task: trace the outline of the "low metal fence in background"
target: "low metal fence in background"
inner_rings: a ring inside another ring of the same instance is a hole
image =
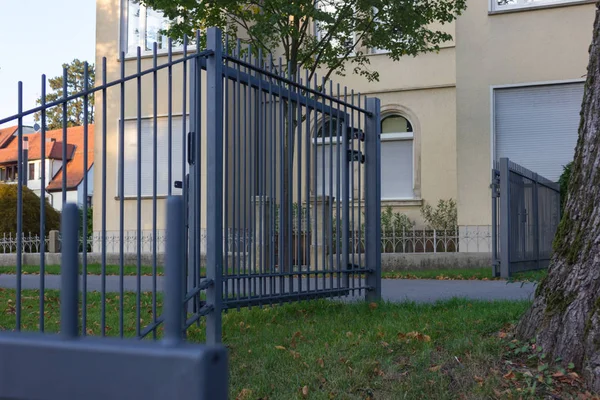
[[[381,229],[381,253],[450,253],[462,251],[477,252],[490,252],[492,243],[491,230],[489,226],[473,227],[465,226],[462,230],[458,228],[447,230],[421,229],[395,230]],[[80,239],[80,247],[85,242],[89,253],[102,253],[102,243],[107,254],[119,254],[120,232],[108,232],[104,240],[98,231],[84,239],[82,235]],[[251,230],[243,231],[235,230],[226,230],[227,253],[249,253],[252,246],[252,234]],[[306,265],[311,240],[311,233],[304,229],[298,230],[294,223],[292,241],[294,245],[293,254],[301,254],[298,262],[294,257],[294,265]],[[166,231],[157,229],[155,240],[152,231],[142,231],[141,251],[145,255],[152,255],[152,249],[156,242],[158,254],[164,254],[166,242]],[[28,233],[22,235],[22,252],[31,254],[39,253],[41,248],[41,237],[35,234]],[[16,253],[17,240],[15,235],[9,233],[0,236],[0,254]],[[137,248],[137,230],[127,230],[124,237],[124,249],[126,253],[135,253]],[[365,248],[365,236],[364,231],[351,231],[349,236],[355,240],[349,246],[357,251],[359,247],[364,254]],[[60,234],[45,236],[45,252],[60,252]],[[206,230],[201,230],[201,255],[206,255]],[[278,253],[279,233],[274,231],[272,238],[275,253]],[[334,251],[336,251],[336,243],[334,239]],[[48,245],[54,241],[54,246]]]
[[[494,275],[508,278],[516,273],[547,268],[551,259],[553,242],[560,220],[560,184],[551,181],[511,161],[507,158],[501,158],[492,172],[492,251]]]

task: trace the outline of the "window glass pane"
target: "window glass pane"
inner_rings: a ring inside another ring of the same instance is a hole
[[[401,140],[399,141],[385,141],[381,143],[381,195],[382,199],[410,199],[414,197],[413,188],[413,140]]]
[[[342,132],[338,132],[339,124],[336,118],[331,118],[333,119],[323,122],[317,132],[317,138],[337,138]]]
[[[35,178],[35,164],[33,163],[29,163],[29,180],[34,180]]]
[[[145,36],[146,50],[152,50],[154,42],[157,42],[158,49],[162,49],[167,48],[168,43],[166,38],[160,31],[167,28],[167,21],[162,12],[159,12],[148,8],[146,12],[146,32]]]
[[[128,9],[128,18],[127,25],[128,29],[127,38],[127,53],[135,53],[140,43],[141,28],[140,23],[140,16],[141,10],[139,0],[129,0]]]
[[[340,185],[340,190],[341,192],[342,176],[342,170],[337,167],[343,161],[343,147],[336,142],[332,144],[318,144],[316,147],[316,151],[315,155],[316,159],[316,196],[329,196],[336,197],[338,184]]]
[[[496,9],[510,8],[543,5],[547,4],[566,3],[572,2],[577,0],[495,0],[494,4]]]
[[[381,133],[396,133],[413,132],[413,128],[409,121],[405,118],[401,116],[390,116],[382,120],[381,127]]]

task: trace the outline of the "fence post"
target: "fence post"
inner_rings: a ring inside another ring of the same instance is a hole
[[[78,310],[79,292],[78,288],[79,274],[79,259],[78,255],[79,239],[79,211],[77,205],[68,202],[63,208],[61,219],[62,243],[61,270],[61,334],[66,338],[74,338],[78,336]]]
[[[500,274],[502,278],[507,279],[510,277],[510,211],[510,179],[509,158],[500,158],[500,254]]]
[[[207,290],[207,303],[213,306],[213,311],[207,315],[206,340],[208,344],[220,343],[222,334],[222,289],[223,242],[223,87],[222,33],[220,29],[213,27],[207,30],[207,48],[214,53],[207,58],[207,124],[206,128],[207,136],[207,256],[206,277],[214,282]]]
[[[381,188],[380,184],[381,176],[380,119],[380,100],[376,98],[368,98],[366,104],[367,115],[365,123],[365,193],[366,219],[365,246],[367,274],[367,285],[371,288],[367,292],[366,301],[379,301],[381,297]]]
[[[532,212],[533,214],[533,227],[534,249],[534,253],[535,257],[536,267],[538,270],[540,267],[540,262],[539,243],[540,239],[539,232],[539,213],[538,182],[538,174],[534,172],[533,177],[533,202],[532,200],[533,208]]]

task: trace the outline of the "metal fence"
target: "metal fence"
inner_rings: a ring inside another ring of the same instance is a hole
[[[18,163],[23,169],[23,118],[39,112],[41,120],[40,143],[46,143],[46,112],[57,107],[63,114],[62,143],[68,143],[67,104],[83,101],[83,153],[88,155],[88,106],[90,96],[96,96],[94,181],[93,216],[94,235],[81,238],[82,290],[80,330],[83,337],[93,330],[95,334],[157,338],[163,319],[159,257],[163,246],[168,254],[169,239],[160,240],[165,224],[166,197],[183,196],[187,205],[182,243],[187,244],[182,268],[185,278],[181,308],[186,311],[182,331],[205,322],[207,343],[218,343],[221,339],[221,314],[226,309],[268,305],[326,297],[364,296],[371,301],[381,298],[380,163],[380,102],[305,73],[290,71],[281,61],[228,41],[218,29],[210,28],[206,35],[207,48],[189,52],[185,37],[182,54],[174,54],[171,41],[166,55],[159,56],[154,46],[152,59],[143,59],[139,48],[136,59],[128,59],[123,52],[118,63],[107,67],[107,59],[101,61],[98,85],[45,103],[46,79],[42,77],[42,105],[24,112],[22,105],[22,87],[19,83],[18,115],[0,120],[0,124],[17,124]],[[18,180],[15,298],[15,330],[20,330],[36,316],[40,332],[47,329],[45,291],[58,288],[44,278],[46,260],[40,257],[40,276],[22,274],[23,232],[23,180]],[[38,313],[24,312],[24,287],[41,290],[25,297],[39,296]],[[92,250],[101,252],[101,275],[88,274],[88,255]],[[115,246],[119,257],[117,277],[107,276],[107,254]],[[311,233],[304,257],[299,257],[301,236],[293,234],[295,227],[304,227]],[[46,231],[44,200],[40,198],[39,236]],[[365,226],[365,245],[353,246],[357,227]],[[83,204],[82,232],[88,232],[88,204]],[[62,177],[62,204],[66,204],[67,169]],[[133,276],[125,270],[132,251],[135,255]],[[88,298],[90,290],[98,290],[100,298],[92,303]],[[150,259],[151,271],[142,271],[142,261]],[[47,241],[39,240],[39,252],[45,254]],[[119,77],[109,82],[108,73],[119,70]],[[47,185],[45,170],[41,172],[41,188]],[[89,178],[83,174],[83,187],[86,192]],[[304,211],[293,213],[294,204],[300,205]],[[61,160],[69,160],[64,144]],[[332,252],[334,240],[342,251]],[[41,166],[45,166],[45,152],[41,152]]]
[[[491,232],[489,227],[467,226],[461,231],[458,226],[454,229],[443,230],[427,229],[381,229],[381,253],[440,253],[459,252],[461,246],[472,248],[477,252],[488,252],[491,247]],[[104,240],[99,231],[87,236],[85,240],[88,252],[101,253],[104,241],[106,254],[118,254],[121,238],[119,231],[107,232]],[[298,221],[293,222],[292,241],[295,247],[299,245],[301,250],[293,250],[293,255],[300,254],[300,261],[294,260],[295,265],[306,265],[311,241],[311,233],[306,226],[306,216],[302,216],[302,228],[298,229]],[[226,235],[226,253],[243,252],[248,253],[252,245],[252,234],[251,230],[228,229]],[[152,230],[142,230],[141,241],[141,250],[143,255],[152,255],[153,246],[156,240],[158,254],[164,254],[166,245],[166,233],[165,229],[159,229],[155,240]],[[22,234],[22,253],[36,254],[40,252],[42,239],[39,235],[30,232]],[[10,233],[0,235],[0,254],[16,253],[17,241],[16,235]],[[135,253],[137,246],[137,230],[125,230],[124,235],[124,251],[129,254]],[[351,243],[351,247],[365,251],[365,231],[354,230],[350,235],[356,241]],[[61,236],[58,231],[56,235],[45,235],[45,252],[51,252],[49,243],[55,240],[54,251],[59,253]],[[205,256],[207,234],[205,228],[201,232],[201,243],[200,254]],[[278,233],[278,223],[276,219],[273,241],[277,255]],[[80,247],[84,245],[84,238],[80,235]]]
[[[12,361],[1,365],[0,372],[4,382],[0,386],[0,398],[20,400],[38,399],[43,400],[68,399],[161,399],[173,397],[181,400],[226,399],[228,395],[227,351],[223,345],[203,345],[184,343],[182,335],[183,314],[181,308],[183,271],[180,267],[184,259],[184,245],[182,241],[184,204],[181,197],[171,197],[168,206],[169,242],[167,256],[165,306],[165,334],[160,343],[132,339],[96,338],[81,338],[78,330],[79,320],[78,210],[75,204],[65,206],[62,217],[62,230],[64,242],[62,254],[60,306],[60,334],[28,334],[8,332],[0,332],[0,358]]]
[[[518,272],[547,268],[552,254],[552,245],[560,220],[560,189],[559,185],[505,158],[501,158],[496,166],[492,171],[492,238],[493,242],[492,247],[494,275],[508,278]]]

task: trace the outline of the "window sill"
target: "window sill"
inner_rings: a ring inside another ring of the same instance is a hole
[[[137,53],[126,53],[123,61],[129,61],[137,59]],[[177,55],[181,55],[185,52],[182,46],[177,48],[173,48],[171,52],[173,56]],[[142,51],[140,58],[143,59],[148,59],[154,56],[152,51]],[[168,54],[168,49],[162,49],[157,51],[157,58],[167,57],[169,53]],[[196,46],[189,45],[187,50],[188,54],[192,54],[192,53],[196,52]],[[120,58],[117,59],[120,61]]]
[[[416,206],[420,207],[423,203],[423,199],[383,199],[381,200],[382,206]]]
[[[540,10],[565,7],[582,5],[587,4],[592,4],[596,3],[596,0],[577,0],[579,1],[563,2],[559,2],[551,4],[545,4],[525,6],[519,6],[510,8],[502,9],[490,10],[487,15],[495,15],[513,13]]]

